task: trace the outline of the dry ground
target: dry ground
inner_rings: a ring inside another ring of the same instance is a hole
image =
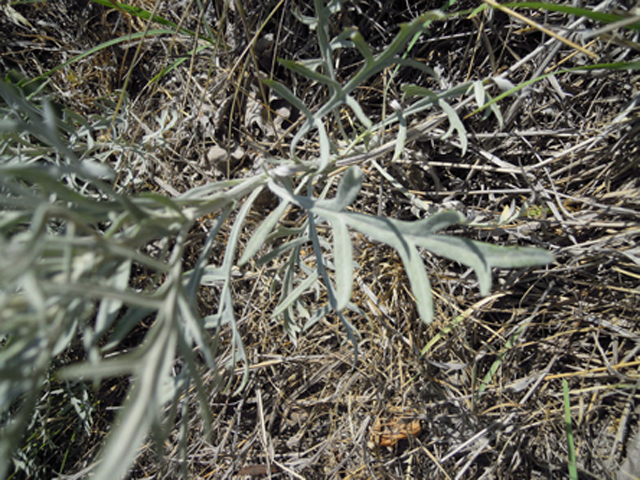
[[[435,209],[456,207],[476,222],[495,222],[506,209],[530,203],[526,215],[499,228],[465,229],[459,233],[498,244],[536,245],[554,252],[557,262],[546,268],[495,272],[492,295],[481,299],[474,275],[454,263],[425,254],[436,300],[436,321],[427,327],[418,320],[401,262],[392,250],[356,235],[353,240],[359,265],[353,299],[362,312],[349,318],[360,333],[357,362],[337,318],[328,317],[300,332],[295,343],[269,313],[277,303],[277,264],[246,268],[236,282],[234,294],[243,338],[251,363],[248,386],[239,394],[240,373],[226,372],[231,389],[211,396],[213,435],[204,436],[197,406],[190,409],[187,465],[182,462],[178,443],[164,446],[166,457],[159,460],[149,449],[141,456],[131,476],[139,478],[211,478],[269,475],[273,478],[564,478],[569,474],[562,380],[568,383],[575,448],[581,478],[614,478],[633,445],[639,419],[640,337],[640,193],[639,76],[634,72],[603,71],[554,75],[499,103],[506,122],[501,131],[494,118],[467,117],[470,148],[463,157],[454,139],[422,138],[409,143],[400,162],[378,161],[403,187]],[[158,2],[157,12],[191,30],[203,32],[206,22],[225,46],[188,57],[194,39],[186,35],[166,36],[106,48],[54,74],[49,87],[57,100],[86,115],[127,88],[132,142],[156,126],[157,116],[164,110],[178,113],[180,119],[165,135],[167,145],[129,187],[173,195],[212,180],[251,174],[261,154],[286,154],[287,128],[296,125],[296,113],[283,107],[279,124],[270,127],[254,112],[260,76],[273,76],[293,89],[312,107],[321,103],[321,91],[277,65],[274,58],[310,58],[317,55],[312,33],[292,15],[294,5],[310,16],[312,2],[250,0],[226,11],[223,0],[214,0],[203,16],[194,1]],[[410,55],[428,62],[451,85],[508,71],[511,83],[518,84],[552,70],[592,62],[586,56],[500,12],[437,24],[414,47]],[[65,0],[14,6],[35,28],[19,27],[0,17],[0,69],[38,75],[106,40],[148,28],[145,22],[90,2]],[[364,0],[347,2],[332,26],[334,33],[355,25],[374,49],[390,43],[398,23],[442,5],[431,0],[417,2]],[[364,162],[365,187],[354,208],[367,213],[409,220],[424,216],[403,193],[389,184],[371,162]],[[400,84],[428,82],[424,75],[408,71],[392,80],[386,71],[359,92],[359,100],[373,119],[381,115],[382,90],[388,82],[392,98],[401,99]],[[64,469],[71,479],[88,466],[111,416],[106,408],[92,433],[73,449]],[[637,36],[597,38],[586,46],[604,63],[637,58]],[[524,14],[579,42],[576,32],[595,25],[568,16],[524,10]],[[202,315],[214,312],[219,292],[203,288],[200,307]],[[112,383],[102,388],[103,403],[120,402],[124,388]],[[181,55],[188,59],[154,86],[148,80]],[[341,59],[341,74],[347,79],[360,58],[346,51]],[[195,257],[210,220],[205,219],[193,232],[191,251]],[[583,2],[586,6],[626,11],[631,2]],[[265,197],[249,223],[257,226],[274,201]],[[478,6],[480,2],[465,0],[451,7],[453,11]],[[291,211],[284,221],[294,226],[300,222],[300,212]],[[153,0],[127,1],[154,10]],[[327,300],[310,292],[309,305]],[[221,332],[222,342],[229,342],[229,332]],[[46,461],[57,463],[54,451]]]

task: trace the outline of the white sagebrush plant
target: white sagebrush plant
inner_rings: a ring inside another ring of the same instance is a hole
[[[353,279],[353,261],[349,228],[392,247],[398,252],[407,273],[421,319],[429,324],[433,317],[433,304],[430,285],[418,247],[472,267],[478,276],[481,293],[487,295],[491,287],[491,267],[513,268],[546,264],[553,261],[553,256],[544,250],[522,247],[498,247],[466,239],[437,235],[436,231],[465,222],[464,215],[455,211],[444,211],[424,220],[409,222],[354,213],[346,210],[356,197],[360,189],[362,174],[358,166],[351,166],[343,176],[335,199],[325,200],[332,182],[328,182],[319,198],[299,195],[300,190],[312,191],[311,182],[334,171],[337,166],[348,165],[393,151],[392,161],[399,157],[408,139],[435,129],[446,118],[450,127],[440,138],[447,138],[455,129],[463,154],[467,147],[466,130],[456,111],[446,100],[467,93],[481,106],[491,100],[482,85],[490,82],[471,82],[437,93],[422,87],[407,85],[403,87],[405,94],[419,99],[403,109],[397,102],[392,102],[393,113],[375,126],[353,96],[354,91],[371,77],[392,66],[418,69],[437,79],[435,72],[425,64],[406,58],[403,54],[433,21],[448,18],[440,11],[427,12],[411,22],[400,26],[400,31],[388,47],[375,56],[358,30],[350,27],[333,39],[329,38],[329,16],[339,10],[341,2],[337,0],[325,4],[322,0],[315,0],[316,17],[296,16],[316,32],[321,58],[299,62],[280,60],[281,65],[328,89],[328,100],[313,112],[285,86],[275,81],[265,80],[266,84],[306,115],[306,121],[293,138],[290,148],[291,162],[270,171],[269,187],[281,200],[281,204],[258,228],[246,248],[239,264],[247,263],[269,239],[286,236],[289,240],[261,259],[261,263],[274,259],[277,255],[290,254],[290,260],[285,263],[280,301],[272,315],[283,315],[287,332],[294,338],[301,328],[294,321],[296,307],[308,317],[304,330],[331,311],[338,314],[355,349],[355,331],[342,313],[346,308],[357,309],[350,301]],[[333,63],[336,51],[343,48],[356,48],[363,58],[363,65],[345,84],[340,83]],[[340,121],[339,108],[348,106],[361,124],[360,132],[349,137],[343,128],[338,129],[342,137],[336,142],[326,129],[326,117],[331,114]],[[301,207],[309,214],[305,225],[295,237],[289,230],[277,228],[278,221],[290,204]],[[330,303],[309,313],[298,301],[321,278]],[[315,269],[307,267],[307,278],[298,285],[294,284],[294,267],[305,264],[299,258],[302,247],[309,242],[313,247],[316,263]],[[442,118],[421,128],[407,129],[407,118],[434,107],[443,110]],[[305,160],[297,157],[297,148],[304,136],[316,129],[319,151],[316,158]],[[328,243],[317,235],[317,221],[329,222],[333,233],[333,262],[326,258],[321,247]],[[368,145],[366,141],[392,126],[397,126],[398,132],[389,146]],[[493,103],[490,110],[501,121],[499,111]],[[333,269],[335,284],[327,271]]]
[[[257,260],[261,264],[288,255],[281,272],[280,300],[272,315],[283,319],[287,331],[294,339],[301,329],[296,317],[307,317],[305,329],[331,311],[340,318],[357,355],[357,332],[342,312],[358,308],[350,302],[354,267],[350,231],[354,230],[394,248],[403,261],[422,321],[433,321],[433,303],[428,278],[419,248],[468,265],[476,271],[482,295],[490,292],[492,267],[512,268],[547,264],[554,259],[547,251],[524,247],[501,247],[436,233],[465,219],[458,211],[443,211],[427,219],[411,222],[370,216],[347,210],[359,194],[363,177],[357,162],[389,152],[397,159],[406,142],[448,120],[450,126],[444,137],[456,132],[462,150],[468,142],[463,123],[447,99],[469,94],[480,103],[489,99],[476,81],[439,92],[407,85],[406,94],[419,99],[403,109],[398,104],[391,115],[374,125],[352,95],[358,86],[390,66],[417,68],[436,78],[428,66],[402,56],[431,21],[447,18],[441,11],[430,12],[402,26],[396,38],[375,56],[358,30],[349,29],[330,39],[328,18],[340,8],[340,2],[315,0],[316,17],[297,16],[316,32],[322,58],[304,62],[281,61],[285,66],[328,89],[329,99],[314,112],[281,83],[265,82],[307,117],[291,143],[290,158],[273,160],[278,166],[253,177],[203,185],[172,199],[151,193],[132,195],[114,191],[110,183],[116,173],[106,165],[105,144],[96,149],[95,128],[108,128],[102,123],[91,124],[68,112],[60,116],[47,100],[38,105],[12,84],[0,82],[0,141],[0,342],[0,478],[6,474],[52,364],[72,343],[82,342],[88,360],[56,371],[59,379],[100,381],[108,377],[131,376],[132,385],[97,465],[94,478],[111,480],[125,475],[150,431],[156,445],[162,445],[176,421],[189,422],[182,400],[193,388],[207,426],[210,393],[225,386],[223,379],[205,388],[193,347],[203,354],[207,368],[215,372],[243,365],[247,379],[249,363],[236,322],[231,286],[232,273],[277,239],[284,241]],[[280,204],[255,231],[238,260],[238,246],[246,218],[260,192],[267,187],[280,198]],[[196,265],[191,271],[183,271],[182,255],[191,226],[205,214],[216,218]],[[363,66],[342,85],[333,62],[337,49],[354,48],[363,56]],[[217,314],[202,319],[194,309],[196,293],[201,285],[216,285],[221,291]],[[339,109],[346,105],[355,113],[362,130],[348,135],[343,127],[336,136],[327,127],[327,116],[340,119]],[[147,318],[154,319],[141,346],[116,356],[122,340],[138,323]],[[139,291],[132,288],[134,263],[156,273],[163,281],[153,291]],[[296,231],[279,225],[280,219],[291,204],[306,211],[306,221]],[[210,264],[210,255],[221,227],[233,218],[221,264]],[[433,107],[445,112],[439,121],[408,129],[408,118]],[[231,329],[231,356],[218,358],[217,335],[221,328]],[[314,134],[320,149],[316,158],[299,158],[297,147]],[[307,291],[326,289],[328,304],[309,307],[300,297]],[[397,125],[395,141],[384,145],[371,144],[370,138]],[[310,243],[315,253],[315,266],[301,260],[301,249]],[[319,222],[331,226],[332,243],[318,232]],[[320,196],[313,196],[313,181],[326,181]],[[340,179],[335,198],[328,198],[335,177]],[[352,165],[339,176],[329,177],[340,166]],[[152,242],[160,253],[145,253]],[[173,372],[176,361],[181,365],[180,373]],[[122,148],[115,139],[110,148]],[[161,134],[146,136],[149,142]],[[307,276],[301,281],[298,270]]]

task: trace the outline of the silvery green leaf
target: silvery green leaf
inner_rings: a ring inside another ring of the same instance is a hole
[[[297,318],[304,319],[308,321],[311,317],[310,313],[302,302],[301,301],[295,303],[295,310],[297,317]],[[298,331],[301,331],[300,327]]]
[[[227,279],[227,275],[226,271],[219,267],[215,267],[211,265],[205,267],[202,271],[200,281],[200,285],[205,286],[213,286],[218,285],[223,282]]]
[[[416,115],[416,114],[426,110],[431,109],[438,104],[439,98],[435,93],[423,87],[412,85],[407,85],[406,88],[400,88],[403,92],[403,98],[413,96],[417,96],[424,97],[418,100],[404,108],[404,113],[407,117]]]
[[[406,119],[401,109],[397,109],[395,113],[396,118],[398,119],[399,127],[394,150],[394,154],[391,161],[394,162],[399,159],[401,155],[404,150],[406,140],[407,130],[407,124]]]
[[[202,199],[206,196],[225,189],[236,186],[244,181],[243,179],[233,179],[224,181],[209,183],[190,189],[179,196],[176,200]]]
[[[330,158],[331,151],[331,147],[328,135],[326,131],[323,123],[318,119],[315,121],[315,125],[318,131],[319,136],[320,156],[318,162],[318,172],[324,172],[330,164],[331,156]],[[292,148],[294,144],[292,140]]]
[[[549,252],[539,248],[515,246],[504,247],[481,242],[472,241],[480,253],[485,257],[487,262],[493,267],[504,268],[517,268],[546,265],[555,262],[555,257]]]
[[[415,96],[428,97],[435,102],[437,99],[437,95],[431,90],[425,87],[413,84],[403,84],[400,88],[403,93],[407,96]]]
[[[438,103],[448,117],[451,126],[449,130],[442,138],[447,138],[450,134],[453,128],[457,131],[463,156],[466,152],[468,144],[466,129],[457,113],[448,103],[441,99]]]
[[[59,134],[57,128],[59,120],[59,115],[53,106],[52,102],[44,99],[42,107],[42,116],[43,122],[38,129],[37,134],[43,138],[48,143],[53,146],[70,161],[77,162],[77,158],[75,154],[62,139]]]
[[[124,303],[119,299],[103,299],[100,304],[96,317],[95,330],[96,334],[100,335],[110,328]],[[116,290],[125,290],[128,286],[132,263],[130,259],[119,263],[115,272],[110,277],[107,282]]]
[[[473,89],[476,102],[479,108],[484,106],[485,102],[485,92],[484,88],[483,83],[482,81],[476,81],[474,82],[473,83]]]
[[[132,389],[129,399],[125,404],[115,428],[111,431],[101,460],[94,478],[100,480],[110,480],[123,477],[136,456],[139,448],[147,435],[153,423],[158,421],[158,416],[162,406],[159,401],[164,383],[168,379],[171,366],[173,362],[173,355],[166,353],[175,351],[177,340],[177,329],[171,327],[171,323],[165,318],[166,325],[162,325],[159,335],[153,338],[153,343],[147,352],[144,363],[140,366],[139,373]]]
[[[256,263],[257,266],[261,266],[280,256],[294,248],[299,247],[311,240],[305,235],[280,245],[276,247],[270,252],[258,259]]]
[[[248,242],[242,255],[238,263],[238,266],[243,266],[252,258],[265,243],[267,238],[285,211],[289,203],[283,200],[278,207],[263,221],[253,234]]]
[[[180,337],[182,342],[187,342],[190,352],[194,350],[192,346],[194,343],[199,347],[199,351],[205,358],[208,368],[215,369],[216,365],[214,355],[209,345],[210,335],[204,330],[203,323],[200,317],[195,313],[194,308],[190,301],[183,295],[178,295],[178,303],[179,313],[184,325],[184,334]],[[192,373],[197,377],[197,369]]]
[[[543,250],[524,247],[498,247],[458,237],[438,235],[432,233],[465,220],[461,213],[453,211],[444,211],[428,219],[415,222],[408,222],[385,218],[372,217],[358,213],[348,212],[336,213],[325,209],[318,205],[314,210],[317,214],[326,218],[331,222],[336,222],[335,216],[339,216],[348,225],[373,239],[389,245],[398,251],[405,265],[408,274],[420,292],[413,291],[417,300],[425,302],[418,306],[423,319],[430,319],[431,298],[425,300],[420,296],[427,292],[423,263],[415,251],[414,246],[419,246],[431,252],[473,268],[477,276],[482,295],[487,295],[491,287],[491,267],[513,268],[536,265],[543,265],[553,261],[553,256]],[[424,276],[415,269],[419,266]]]
[[[211,251],[215,243],[219,231],[226,222],[233,209],[233,205],[229,204],[218,216],[215,224],[208,233],[204,246],[201,250],[193,270],[185,272],[182,277],[186,280],[185,291],[190,303],[195,303],[198,289],[201,283],[203,273],[207,267],[209,260]]]
[[[307,67],[300,63],[294,61],[281,59],[277,61],[282,65],[294,72],[302,76],[320,83],[327,85],[337,92],[341,92],[343,87],[336,81],[327,76]]]
[[[294,174],[305,170],[305,167],[302,165],[292,163],[288,164],[280,165],[272,169],[267,173],[273,178],[286,178]]]
[[[473,268],[478,278],[481,294],[484,296],[489,293],[491,286],[491,266],[476,244],[471,240],[459,237],[439,235],[429,235],[412,237],[417,245],[431,252],[448,259],[459,262]]]
[[[150,308],[138,307],[134,306],[134,307],[129,306],[124,314],[124,316],[115,323],[114,331],[109,336],[108,341],[101,349],[102,353],[107,353],[118,347],[122,341],[135,327],[144,318],[151,314],[154,310]]]
[[[231,293],[232,270],[234,267],[234,262],[239,239],[240,235],[244,228],[244,222],[254,202],[260,193],[263,187],[255,188],[245,201],[237,214],[232,228],[227,240],[224,259],[220,268],[226,276],[226,280],[222,288],[218,310],[223,321],[228,321],[231,327],[232,337],[232,354],[229,363],[229,368],[235,368],[236,362],[242,362],[243,373],[242,378],[236,393],[244,388],[248,379],[249,372],[248,367],[249,364],[241,335],[238,328],[233,307],[233,301]],[[232,383],[230,376],[228,386]]]
[[[230,234],[227,240],[227,247],[225,251],[224,261],[222,267],[230,280],[231,276],[231,271],[239,238],[244,226],[244,221],[255,200],[262,191],[263,187],[259,187],[254,190],[245,201],[237,215]]]
[[[281,314],[287,309],[292,306],[295,301],[310,288],[313,284],[317,282],[319,276],[317,271],[314,271],[294,289],[288,294],[286,298],[282,299],[272,313],[272,319],[278,316]]]
[[[418,312],[423,322],[428,324],[432,322],[433,318],[433,301],[430,283],[425,268],[423,260],[414,245],[403,240],[399,248],[395,247],[401,258],[410,281],[412,291],[415,299]]]
[[[504,120],[501,112],[499,107],[497,103],[493,102],[493,98],[487,93],[486,94],[487,100],[491,103],[489,107],[491,111],[495,116],[498,121],[499,127],[501,131],[504,127]]]
[[[307,118],[313,118],[313,114],[304,103],[289,90],[289,89],[279,82],[269,79],[265,79],[261,81],[263,81],[265,85],[272,89],[282,97],[293,106],[299,110],[304,113]]]
[[[330,144],[328,136],[323,123],[322,123],[320,114],[314,115],[303,102],[299,99],[286,87],[280,83],[272,80],[263,80],[264,83],[275,91],[286,100],[301,111],[306,116],[307,120],[297,132],[291,142],[289,150],[292,158],[297,159],[295,150],[297,145],[304,136],[314,127],[318,130],[320,149],[320,157],[317,163],[317,167],[320,172],[324,171],[328,165],[330,160]]]
[[[512,90],[516,88],[514,84],[507,79],[502,77],[492,77],[491,79],[498,87],[502,92],[506,92]]]
[[[93,178],[111,180],[115,178],[115,173],[109,165],[93,161],[85,160],[78,165],[78,170],[80,174],[88,176],[89,178]]]
[[[454,210],[444,210],[424,219],[411,222],[401,221],[395,221],[395,224],[399,231],[405,235],[418,236],[425,236],[444,229],[456,224],[464,223],[465,219],[463,214]]]
[[[312,70],[316,71],[316,70],[324,65],[324,62],[320,59],[315,58],[317,59],[312,59],[298,60],[298,63]]]
[[[360,53],[364,58],[365,64],[371,64],[374,60],[373,54],[367,43],[362,35],[356,28],[348,28],[346,31],[348,37],[354,44]]]
[[[331,0],[327,5],[326,7],[329,13],[333,14],[337,13],[341,10],[342,6],[344,0]]]
[[[322,307],[313,311],[310,316],[308,320],[303,326],[301,330],[306,331],[315,325],[319,320],[323,318],[330,313],[332,309],[330,305],[326,305]]]
[[[273,181],[269,181],[268,186],[273,193],[277,195],[284,200],[288,201],[305,209],[310,210],[314,208],[317,202],[314,198],[299,196],[294,194],[282,186]]]
[[[333,78],[334,76],[334,69],[332,55],[332,51],[329,44],[329,18],[332,12],[327,8],[325,8],[324,0],[314,0],[314,4],[318,21],[318,28],[316,28],[316,35],[318,44],[324,64],[325,72]]]
[[[424,63],[413,59],[405,58],[399,58],[395,60],[397,64],[410,67],[415,68],[426,73],[430,76],[435,80],[440,81],[440,77],[435,71],[435,70]]]
[[[318,205],[331,210],[338,211],[342,211],[354,201],[359,193],[361,188],[363,175],[361,169],[356,166],[351,166],[344,174],[339,184],[337,193],[335,198],[330,200],[326,200],[318,202]]]
[[[56,373],[56,377],[63,380],[72,380],[80,378],[86,379],[101,380],[106,378],[130,375],[137,373],[142,357],[140,350],[134,350],[133,352],[102,360],[98,363],[82,362],[63,367]]]
[[[293,314],[293,310],[291,306],[283,311],[283,328],[284,332],[288,335],[295,347],[299,346],[298,345],[297,336],[301,329],[297,323]]]
[[[415,34],[426,29],[426,22],[434,18],[438,15],[434,12],[428,12],[408,23],[401,24],[400,31],[388,46],[370,62],[365,62],[364,66],[350,79],[344,87],[345,92],[350,93],[360,86],[364,81],[398,61],[397,54],[402,50]]]
[[[492,100],[489,94],[485,91],[483,82],[479,80],[475,82],[474,81],[472,86],[477,105],[478,105],[478,109],[482,109],[487,102]],[[487,119],[492,112],[495,115],[499,123],[500,130],[503,128],[503,119],[500,111],[496,103],[492,103],[489,110],[486,111],[482,119]]]
[[[352,368],[356,369],[355,368],[357,364],[359,351],[358,346],[356,335],[359,337],[360,335],[358,331],[344,315],[341,311],[338,311],[337,315],[346,331],[347,335],[347,339],[351,342],[354,352],[354,355],[352,364]]]
[[[367,117],[359,103],[350,95],[346,95],[345,100],[346,105],[350,107],[358,119],[362,124],[365,128],[370,129],[373,124],[371,120]]]
[[[306,16],[302,14],[296,5],[292,10],[293,15],[302,23],[308,26],[312,30],[316,30],[318,23],[318,19],[315,17]]]
[[[350,32],[346,30],[339,35],[333,38],[330,43],[330,47],[333,51],[342,48],[355,48],[355,44],[353,42],[350,38]]]
[[[277,226],[269,236],[266,241],[269,242],[277,238],[293,236],[297,236],[303,234],[306,230],[306,226],[304,223],[297,227],[288,227],[281,225]]]
[[[207,329],[217,329],[221,327],[226,326],[227,322],[223,317],[222,313],[217,313],[215,314],[209,315],[203,318],[203,327]]]
[[[24,123],[18,120],[14,119],[6,118],[2,118],[4,119],[0,119],[0,132],[18,132],[24,130]]]
[[[430,283],[426,274],[424,264],[413,243],[411,238],[402,235],[398,228],[400,222],[385,218],[371,217],[362,214],[350,213],[341,214],[345,222],[353,228],[370,237],[394,248],[400,256],[410,281],[419,313],[423,321],[430,323],[433,317],[433,302],[430,287]]]
[[[51,350],[51,354],[54,358],[58,356],[68,349],[72,342],[76,337],[79,320],[88,317],[82,314],[83,306],[86,313],[93,310],[90,303],[86,301],[82,301],[75,299],[71,303],[76,305],[65,312],[59,311],[59,316],[69,316],[63,329],[59,330],[58,336]]]
[[[339,217],[337,221],[332,222],[334,241],[334,262],[336,285],[337,310],[342,311],[347,305],[351,297],[353,277],[353,261],[351,241],[347,227]]]

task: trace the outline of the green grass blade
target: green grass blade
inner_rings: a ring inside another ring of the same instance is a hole
[[[85,58],[101,51],[107,48],[121,43],[130,42],[133,40],[149,37],[163,35],[173,35],[175,32],[171,30],[163,29],[157,29],[144,32],[137,32],[130,35],[121,37],[104,42],[96,46],[77,56],[76,56],[39,76],[31,80],[31,82],[36,82],[50,76],[54,73]]]
[[[134,5],[130,5],[109,0],[90,0],[94,3],[102,5],[113,9],[115,4],[118,9],[132,16],[145,20],[150,20],[155,23],[163,26],[171,28],[173,33],[181,33],[192,37],[196,37],[196,33],[188,29],[179,26],[173,22],[157,14],[154,15],[150,12]],[[215,43],[214,39],[201,35],[197,37],[210,43]]]
[[[619,15],[594,11],[588,9],[572,7],[573,6],[552,3],[540,2],[514,2],[512,3],[505,3],[501,5],[511,9],[524,8],[549,11],[554,12],[560,12],[578,17],[582,17],[604,23],[614,23],[625,19],[626,17]],[[636,30],[640,30],[640,22],[634,24],[625,26],[624,28]]]
[[[569,476],[571,480],[578,480],[578,474],[576,460],[572,425],[571,410],[569,394],[569,388],[566,379],[563,379],[563,389],[565,429],[567,441],[568,455],[568,464]]]
[[[520,337],[525,328],[522,326],[512,335],[511,335],[503,348],[499,353],[496,360],[492,364],[489,370],[483,378],[475,395],[475,399],[476,401],[491,383],[492,379],[498,371],[506,356],[512,349]]]
[[[179,58],[169,65],[161,69],[160,72],[153,76],[149,82],[152,84],[157,82],[185,62],[198,55],[204,50],[207,49],[212,48],[211,45],[200,45],[195,49],[188,52],[183,56]]]
[[[525,88],[551,76],[560,74],[580,71],[603,70],[640,70],[640,61],[635,61],[633,62],[623,62],[596,64],[553,71],[548,73],[521,83],[509,90],[492,99],[483,106],[479,108],[467,115],[469,117],[478,113],[493,105],[503,99]]]

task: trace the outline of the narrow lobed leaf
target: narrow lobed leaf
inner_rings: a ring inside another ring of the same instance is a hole
[[[340,312],[346,307],[351,297],[353,278],[353,258],[351,241],[349,234],[348,229],[340,218],[338,221],[332,222],[334,241],[334,262],[336,285],[337,310]]]
[[[283,200],[278,207],[262,222],[251,237],[238,263],[238,266],[243,266],[252,258],[265,243],[267,238],[285,211],[289,203]]]

